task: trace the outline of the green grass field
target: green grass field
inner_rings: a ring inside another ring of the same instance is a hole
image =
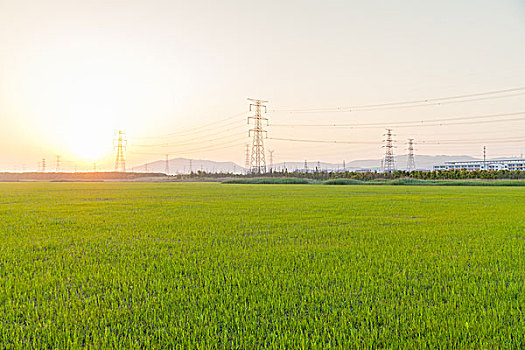
[[[525,348],[525,187],[420,187],[416,186],[230,185],[213,183],[167,184],[83,183],[0,183],[0,348],[196,348],[409,348]]]

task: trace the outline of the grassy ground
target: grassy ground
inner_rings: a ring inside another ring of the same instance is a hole
[[[122,348],[319,348],[378,347],[401,348],[525,348],[524,290],[525,274],[525,187],[321,186],[190,184],[123,184],[12,183],[0,185],[0,342],[3,348],[69,348],[73,347]]]

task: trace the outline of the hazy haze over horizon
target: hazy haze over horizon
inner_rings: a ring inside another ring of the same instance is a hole
[[[427,127],[396,127],[390,123],[509,113],[525,112],[525,97],[522,90],[506,97],[420,107],[348,112],[291,113],[278,110],[361,105],[461,95],[521,87],[525,87],[525,4],[521,0],[487,1],[400,1],[396,2],[368,1],[146,1],[0,1],[0,170],[35,169],[42,158],[46,158],[50,170],[54,169],[55,155],[61,155],[64,169],[91,169],[93,161],[101,169],[112,169],[114,130],[124,130],[129,140],[127,158],[129,167],[163,158],[163,154],[179,157],[233,161],[244,166],[245,144],[250,142],[246,120],[249,97],[268,100],[268,137],[298,139],[367,142],[371,144],[319,144],[266,139],[267,149],[274,149],[274,162],[309,160],[335,162],[381,158],[381,142],[385,127],[393,127],[397,143],[396,154],[405,154],[406,139],[412,137],[417,141],[416,154],[481,156],[483,145],[487,145],[488,157],[517,156],[525,152],[525,115],[505,118],[515,120],[498,123],[468,123]],[[273,124],[319,124],[374,123],[378,126],[364,128],[282,127]],[[469,142],[446,143],[449,139]]]

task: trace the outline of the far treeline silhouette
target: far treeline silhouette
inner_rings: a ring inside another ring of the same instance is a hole
[[[506,170],[492,171],[443,170],[433,171],[408,171],[398,170],[391,173],[373,172],[372,171],[364,172],[346,171],[342,172],[324,171],[310,171],[312,172],[296,171],[291,172],[285,171],[272,171],[265,173],[234,174],[228,173],[209,173],[202,171],[198,171],[190,174],[173,176],[179,179],[196,178],[221,178],[228,177],[249,178],[272,177],[292,177],[316,180],[345,179],[350,179],[363,181],[367,181],[379,179],[397,179],[408,178],[426,180],[474,179],[492,180],[503,179],[525,179],[525,171],[510,171]]]
[[[291,172],[285,171],[260,173],[236,174],[219,172],[213,173],[199,170],[190,174],[168,175],[160,173],[116,172],[78,172],[74,173],[62,172],[52,172],[0,173],[0,181],[127,181],[140,180],[149,181],[173,181],[196,180],[200,181],[229,178],[292,178],[318,180],[346,179],[364,181],[402,179],[437,180],[496,180],[500,179],[517,180],[525,180],[525,171],[510,171],[506,170],[492,171],[443,170],[433,171],[408,171],[398,170],[391,173],[374,172],[370,171],[365,172],[345,171],[341,172],[327,171],[312,171],[308,172],[296,171]]]

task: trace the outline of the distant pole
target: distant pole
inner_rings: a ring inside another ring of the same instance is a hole
[[[273,172],[273,154],[274,150],[269,150],[268,153],[269,151],[270,163],[270,172]]]
[[[190,174],[193,173],[192,166],[192,159],[190,159],[189,162],[189,172]]]
[[[251,172],[259,174],[266,172],[266,165],[263,135],[267,133],[267,131],[263,129],[263,121],[265,121],[268,126],[268,119],[262,116],[262,108],[266,114],[267,110],[265,103],[269,101],[266,101],[248,98],[250,102],[249,109],[251,112],[254,107],[254,116],[248,117],[248,123],[252,120],[254,120],[254,127],[249,130],[249,137],[253,133],[252,151],[250,169],[251,167]]]
[[[116,144],[115,148],[117,151],[115,162],[115,171],[120,170],[121,172],[125,172],[126,170],[126,166],[124,152],[126,148],[126,143],[128,142],[124,138],[125,133],[120,130],[118,132],[117,146]]]
[[[165,156],[165,174],[168,175],[169,173],[169,156],[167,153]]]
[[[60,160],[61,160],[59,155],[57,155],[56,158],[56,172],[59,172],[61,163]]]
[[[42,160],[42,172],[46,172],[46,160],[44,157]]]
[[[306,159],[304,163],[304,167],[306,174],[308,171],[308,167],[307,160]]]
[[[343,171],[346,171],[346,164],[344,159],[343,162]]]
[[[415,163],[414,150],[413,143],[414,139],[410,138],[409,140],[408,138],[408,153],[407,166],[407,170],[410,171],[415,170],[416,166]]]
[[[484,170],[487,170],[486,161],[486,146],[484,146],[483,149],[483,153],[484,165],[483,163]]]

